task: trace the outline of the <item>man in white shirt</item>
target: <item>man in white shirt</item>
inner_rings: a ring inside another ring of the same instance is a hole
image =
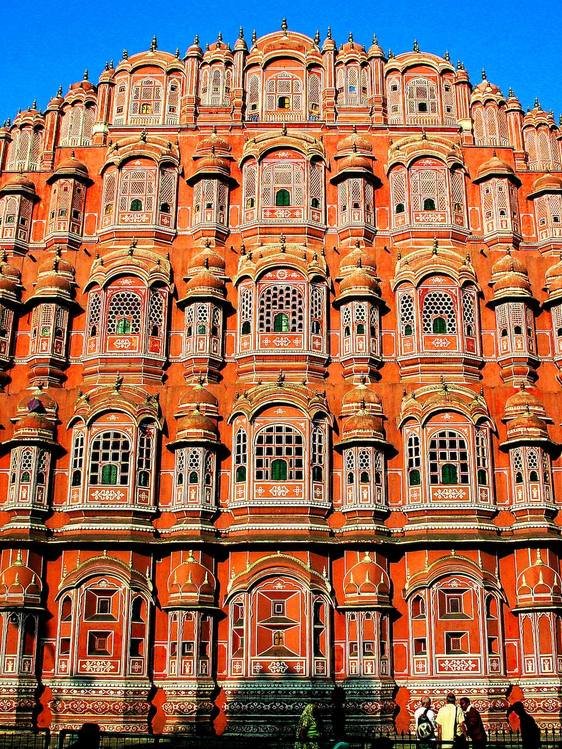
[[[416,738],[421,742],[427,743],[436,741],[436,715],[434,711],[431,707],[431,699],[426,695],[421,701],[421,705],[415,710],[414,717],[416,732]]]
[[[443,749],[452,749],[453,745],[465,743],[464,734],[464,714],[462,710],[456,703],[456,697],[452,692],[447,695],[445,706],[444,704],[437,713],[436,722],[438,730],[438,737],[442,743]]]

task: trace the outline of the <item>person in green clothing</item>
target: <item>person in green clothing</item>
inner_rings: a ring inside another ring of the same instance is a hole
[[[296,734],[295,749],[320,749],[321,730],[317,707],[311,703],[306,705],[300,717]]]

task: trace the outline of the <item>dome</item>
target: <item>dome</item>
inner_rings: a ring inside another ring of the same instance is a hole
[[[337,146],[337,153],[341,158],[345,153],[354,151],[359,153],[363,152],[372,153],[373,148],[371,142],[364,136],[358,133],[354,127],[353,132],[340,140]]]
[[[224,298],[226,294],[224,282],[216,275],[210,272],[206,269],[201,269],[186,283],[186,289],[185,298],[200,296],[209,296],[220,297]],[[194,268],[195,272],[198,269]]]
[[[343,585],[346,606],[376,606],[387,607],[391,605],[390,598],[391,588],[389,576],[383,568],[375,561],[371,557],[369,553],[365,553],[364,557],[349,569],[344,578]]]
[[[506,253],[493,263],[491,271],[492,271],[492,277],[502,274],[509,273],[515,273],[527,276],[528,272],[524,263],[508,251]]]
[[[503,273],[494,284],[494,299],[511,295],[516,296],[531,296],[531,285],[528,278],[517,273]]]
[[[545,277],[545,285],[550,298],[545,301],[545,307],[547,307],[562,296],[562,259],[560,261],[546,270]]]
[[[34,183],[29,179],[21,174],[8,180],[0,190],[0,193],[16,193],[20,192],[27,193],[32,193],[34,196],[36,192]]]
[[[38,441],[50,444],[54,442],[54,423],[45,414],[30,412],[18,420],[15,427],[13,441]]]
[[[190,552],[187,560],[178,565],[170,574],[168,580],[168,607],[187,607],[201,605],[213,606],[215,602],[216,582],[214,575],[202,564],[196,560]]]
[[[361,267],[357,267],[353,272],[345,276],[340,283],[340,291],[339,300],[345,297],[364,296],[373,296],[380,297],[381,293],[380,285],[375,277]]]
[[[562,601],[562,581],[557,571],[543,562],[539,555],[536,562],[524,570],[517,579],[517,601],[519,606],[537,606],[560,605]]]
[[[209,175],[231,180],[230,173],[230,166],[227,160],[214,154],[203,156],[197,163],[196,171],[186,180],[189,185],[201,175]]]
[[[385,53],[378,43],[377,37],[373,37],[373,41],[371,45],[367,51],[368,58],[379,57],[385,57]]]
[[[0,574],[0,607],[36,607],[41,605],[41,599],[42,585],[39,576],[31,569],[21,561],[21,557],[19,555],[17,561]]]
[[[504,421],[508,421],[521,414],[530,413],[535,415],[542,419],[546,419],[546,414],[544,406],[537,396],[527,390],[525,386],[520,390],[506,400],[504,412]]]
[[[360,408],[370,413],[382,413],[382,407],[380,398],[375,391],[369,384],[361,383],[347,392],[343,397],[342,402],[342,415],[348,415],[357,412]]]
[[[346,276],[348,273],[352,273],[358,266],[362,267],[364,271],[371,271],[373,274],[376,273],[376,257],[374,247],[362,247],[357,244],[354,248],[347,252],[340,262],[339,273],[340,277]]]
[[[206,416],[212,415],[217,417],[218,413],[218,399],[201,384],[196,384],[188,388],[182,397],[178,410],[179,413],[197,410]]]
[[[209,246],[196,252],[191,259],[188,270],[189,276],[192,276],[196,273],[201,272],[201,269],[204,268],[219,275],[223,275],[225,271],[225,261],[221,255]]]
[[[51,176],[46,181],[50,184],[60,178],[69,177],[73,178],[88,184],[92,184],[86,165],[74,157],[74,151],[72,156],[61,161]]]
[[[498,157],[494,151],[494,155],[480,166],[478,170],[476,179],[473,181],[477,183],[491,177],[506,177],[518,182],[520,181],[516,176],[512,167],[506,162]]]
[[[186,415],[179,418],[178,422],[176,438],[173,444],[184,442],[203,442],[218,443],[218,436],[216,424],[207,416],[202,413],[198,409],[194,409]]]
[[[340,181],[346,174],[355,173],[361,174],[367,172],[371,175],[373,171],[372,162],[372,158],[355,151],[345,156],[338,162],[338,172],[331,178],[331,182],[336,183]]]
[[[550,441],[546,423],[534,413],[529,410],[524,414],[517,416],[507,424],[507,436],[508,442],[518,441],[531,442],[539,442]]]
[[[17,408],[17,413],[23,415],[30,413],[39,414],[44,414],[46,413],[55,414],[57,409],[57,402],[47,393],[37,386],[31,393],[27,392],[19,402]]]
[[[537,179],[533,184],[532,191],[528,197],[531,199],[539,196],[544,193],[558,193],[562,192],[562,178],[559,177],[552,174],[545,174]]]
[[[475,86],[472,92],[471,101],[481,101],[489,98],[498,99],[503,99],[503,95],[500,89],[496,84],[492,83],[485,78],[482,79],[480,83]]]
[[[193,156],[194,159],[199,159],[205,156],[214,155],[221,156],[228,159],[233,158],[230,156],[231,148],[227,141],[217,133],[216,129],[214,127],[211,134],[203,138],[199,143]]]
[[[20,297],[21,287],[21,273],[17,268],[8,262],[6,253],[4,253],[0,265],[0,298],[14,302],[18,302]]]
[[[342,431],[342,438],[340,443],[354,441],[364,441],[371,442],[376,441],[380,442],[385,440],[382,416],[370,413],[363,409],[353,415],[346,418],[343,424]]]

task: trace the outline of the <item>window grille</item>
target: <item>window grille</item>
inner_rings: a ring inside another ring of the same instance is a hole
[[[72,452],[71,475],[71,486],[80,486],[82,479],[82,473],[84,466],[84,443],[85,445],[84,434],[82,431],[75,431]]]
[[[415,328],[415,314],[413,296],[408,293],[400,295],[400,323],[401,335],[405,335],[410,336],[414,334]]]
[[[130,106],[130,120],[131,124],[143,124],[160,123],[162,115],[163,91],[162,81],[152,78],[146,78],[133,84]]]
[[[465,336],[470,337],[475,337],[477,332],[476,325],[476,296],[474,291],[469,288],[462,288],[462,299],[463,323]]]
[[[478,484],[484,485],[488,483],[488,470],[489,466],[488,445],[488,439],[486,431],[482,428],[476,430],[475,440],[476,446],[476,461]]]
[[[292,426],[285,424],[278,424],[262,428],[256,438],[255,452],[256,480],[274,480],[275,468],[284,463],[286,479],[294,481],[304,480],[304,446],[303,435]]]
[[[165,300],[161,291],[156,289],[150,289],[149,306],[149,331],[151,336],[162,336],[164,331],[165,313]]]
[[[31,480],[31,473],[33,469],[33,455],[32,451],[28,449],[24,449],[21,453],[20,468],[20,480],[24,483],[29,483]]]
[[[116,88],[114,108],[114,125],[121,125],[125,123],[125,114],[127,91],[128,76],[116,81]]]
[[[389,124],[401,124],[403,120],[402,105],[401,82],[401,78],[397,76],[395,77],[389,77],[387,84],[387,96],[389,119]]]
[[[125,486],[129,484],[130,441],[124,434],[114,431],[105,431],[95,436],[93,440],[90,455],[90,484],[95,485],[110,483]],[[111,467],[112,471],[103,470]]]
[[[551,307],[551,311],[553,331],[556,338],[562,338],[562,304],[558,304]]]
[[[429,465],[430,483],[435,484],[467,484],[469,480],[468,453],[466,442],[463,436],[453,430],[443,430],[432,436],[429,447]]]
[[[175,205],[177,181],[177,173],[175,169],[171,168],[162,168],[160,172],[159,194],[158,201],[159,209],[160,213],[166,213],[170,214],[172,226],[175,222]]]
[[[150,483],[151,470],[152,466],[152,449],[153,445],[152,432],[151,428],[147,424],[142,424],[139,428],[138,450],[137,457],[137,481],[139,486],[144,487],[148,487]]]
[[[318,425],[314,425],[312,429],[311,442],[311,452],[313,475],[313,479],[321,480],[321,476],[315,477],[315,469],[321,469],[324,464],[325,450],[325,435],[322,427]]]
[[[135,168],[122,170],[119,188],[119,210],[123,212],[134,210],[133,205],[134,201],[140,201],[140,210],[152,213],[154,208],[154,203],[156,174],[154,168]]]
[[[308,118],[312,120],[318,119],[320,117],[321,105],[321,90],[322,88],[320,75],[313,73],[309,73],[308,78]]]
[[[476,145],[488,145],[486,135],[486,131],[484,121],[484,111],[480,105],[476,105],[473,111],[473,129]]]
[[[445,124],[455,124],[456,120],[456,110],[455,89],[450,80],[445,80],[443,84],[442,93],[443,115]]]
[[[410,175],[411,197],[413,210],[418,211],[426,210],[426,200],[432,200],[434,205],[434,210],[443,211],[447,211],[447,199],[448,199],[445,167],[438,169],[429,169],[412,167]]]
[[[310,163],[309,170],[310,179],[309,190],[310,203],[313,208],[316,204],[321,209],[323,205],[323,186],[324,182],[323,175],[323,166],[318,162]]]
[[[241,334],[246,334],[250,333],[252,328],[253,308],[253,289],[248,287],[241,287],[240,292],[239,317],[240,329]]]
[[[179,79],[171,78],[168,83],[166,113],[166,124],[171,125],[179,123],[180,105],[181,83]]]
[[[427,294],[424,298],[422,316],[423,322],[423,331],[425,334],[438,333],[456,334],[456,316],[455,303],[450,294],[438,291],[434,291]],[[444,320],[444,329],[440,330],[436,330],[436,319]]]
[[[102,221],[104,226],[113,223],[113,215],[115,207],[117,173],[114,171],[109,171],[105,173],[104,180],[104,188],[102,202]]]
[[[248,96],[247,103],[246,118],[257,119],[259,107],[260,81],[260,77],[257,75],[250,75],[248,81]]]
[[[437,89],[435,83],[427,79],[421,78],[417,78],[408,82],[406,86],[407,116],[409,121],[416,122],[420,115],[429,115],[435,117],[438,113],[438,106]]]
[[[397,224],[396,216],[408,212],[408,205],[406,183],[406,171],[402,168],[392,171],[390,177],[390,183],[392,199],[394,223],[395,227]]]
[[[139,295],[128,291],[115,292],[110,299],[108,312],[107,331],[110,335],[123,334],[123,326],[118,324],[125,319],[128,323],[126,332],[132,334],[139,334],[141,326],[141,300]]]
[[[287,285],[267,286],[260,295],[258,316],[259,326],[259,331],[264,333],[275,332],[275,320],[280,313],[288,317],[288,332],[304,332],[304,299],[302,290],[295,285]]]
[[[421,475],[420,470],[421,464],[420,441],[418,434],[410,434],[408,438],[407,447],[408,482],[412,486],[420,485],[421,481]]]
[[[355,455],[353,450],[347,450],[345,454],[345,462],[346,482],[349,484],[353,484],[355,481]]]
[[[244,209],[248,211],[253,211],[256,207],[257,164],[251,162],[245,164],[243,171],[244,193]],[[255,214],[251,214],[252,218]]]
[[[325,300],[324,288],[317,284],[312,284],[310,292],[310,312],[312,331],[320,333],[323,327],[324,309],[325,305],[324,298]]]
[[[235,474],[235,481],[246,481],[247,461],[247,454],[248,440],[246,430],[240,429],[236,432],[234,456]]]

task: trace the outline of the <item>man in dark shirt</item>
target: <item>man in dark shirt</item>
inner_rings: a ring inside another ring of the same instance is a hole
[[[466,732],[472,743],[473,749],[485,749],[487,742],[487,737],[480,714],[475,707],[470,704],[470,700],[466,697],[462,697],[459,702],[464,714],[464,720]]]
[[[541,744],[541,732],[539,727],[534,719],[526,710],[522,702],[518,701],[508,707],[507,714],[508,719],[512,713],[515,713],[519,719],[519,728],[521,737],[522,749],[538,749]]]

